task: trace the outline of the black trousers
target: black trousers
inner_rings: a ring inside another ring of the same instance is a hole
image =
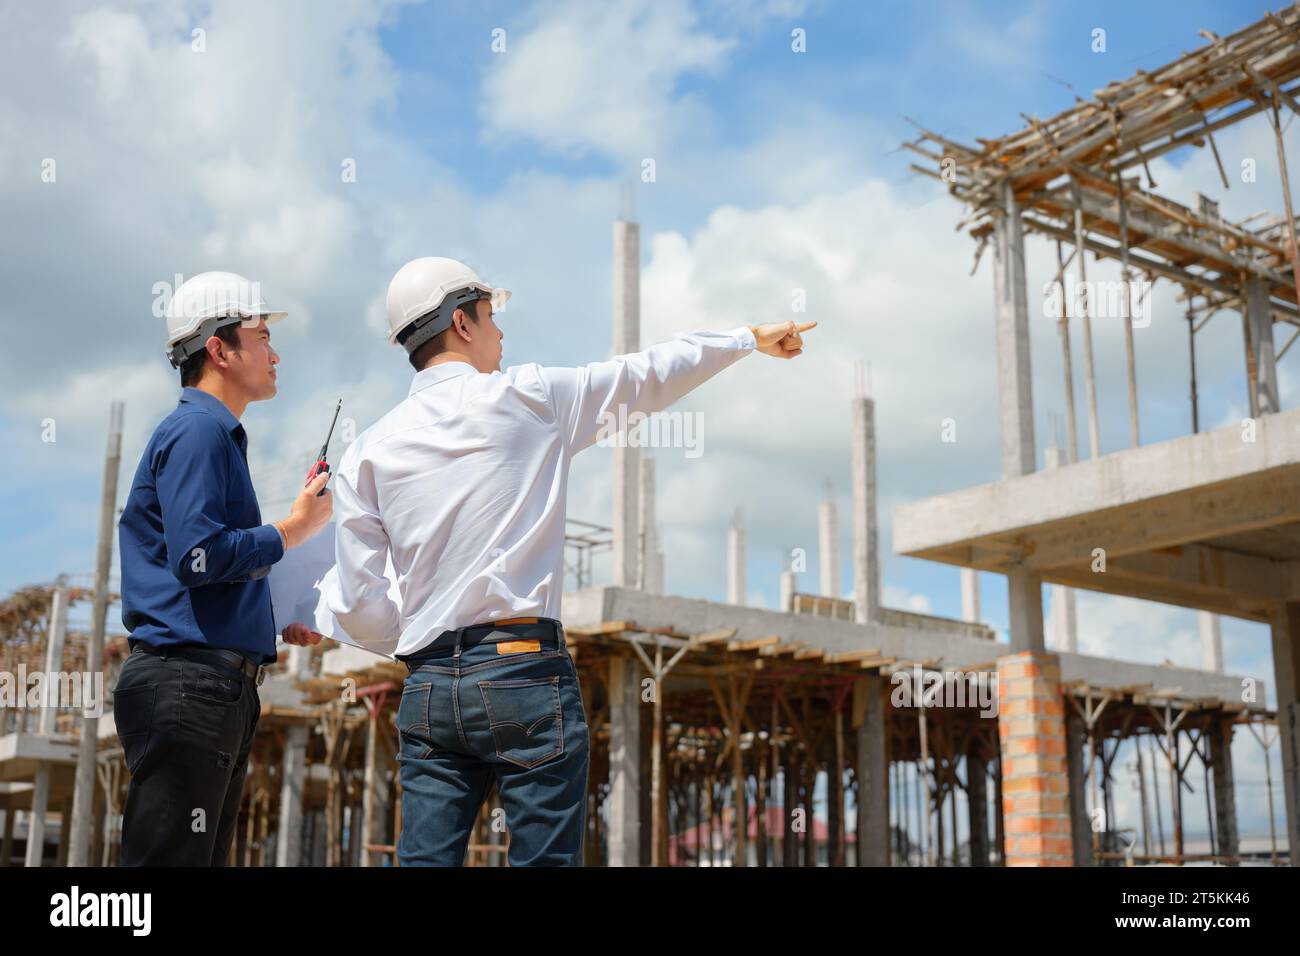
[[[255,681],[228,667],[170,653],[160,656],[136,648],[123,665],[115,688],[113,714],[131,779],[124,814],[120,864],[124,866],[225,866],[234,836],[250,751],[261,709]]]

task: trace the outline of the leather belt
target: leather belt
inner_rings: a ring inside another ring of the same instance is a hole
[[[254,661],[241,653],[226,649],[203,647],[192,645],[174,645],[154,646],[139,641],[131,651],[148,653],[165,659],[172,657],[187,659],[222,667],[234,671],[237,675],[255,682],[256,686],[261,686],[265,678],[267,666]]]
[[[458,637],[462,648],[484,643],[495,643],[527,639],[525,635],[502,630],[511,625],[539,625],[551,631],[543,637],[536,635],[532,639],[553,639],[558,643],[564,640],[562,623],[557,620],[541,617],[521,617],[484,622],[441,632],[434,641],[410,655],[399,655],[396,659],[406,664],[410,671],[425,659],[441,655],[454,649]]]

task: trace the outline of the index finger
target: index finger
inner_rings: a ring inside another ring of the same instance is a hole
[[[808,330],[816,326],[818,322],[814,320],[810,322],[799,325],[796,329],[797,332],[800,332]]]

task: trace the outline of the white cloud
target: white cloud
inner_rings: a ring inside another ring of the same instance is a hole
[[[710,11],[686,0],[631,0],[616,4],[587,0],[541,3],[529,28],[507,32],[507,51],[497,54],[485,81],[482,110],[492,136],[524,137],[559,152],[579,154],[589,151],[628,162],[649,156],[663,159],[670,146],[712,124],[712,113],[698,97],[680,88],[685,77],[717,74],[738,44],[733,34],[754,29],[768,19],[793,16],[807,5],[799,0],[735,0],[719,10]],[[701,13],[716,13],[717,33],[701,24]]]
[[[732,43],[697,31],[697,15],[685,0],[607,4],[586,0],[543,5],[537,25],[522,35],[510,34],[506,53],[498,54],[484,85],[484,114],[493,132],[523,135],[551,147],[572,151],[589,150],[623,156],[635,151],[652,152],[695,121],[708,117],[690,98],[674,96],[676,83],[684,73],[716,71]]]

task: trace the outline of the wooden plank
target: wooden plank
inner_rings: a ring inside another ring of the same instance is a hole
[[[837,663],[852,662],[867,659],[875,659],[881,656],[879,649],[866,649],[836,652],[830,652],[825,654],[826,663]]]
[[[692,638],[692,644],[701,645],[725,644],[731,640],[737,632],[737,628],[724,628],[703,633]]]
[[[727,651],[744,651],[757,650],[766,647],[777,645],[780,641],[779,635],[772,635],[770,636],[744,641],[732,641],[727,644]]]
[[[630,621],[607,621],[595,626],[587,627],[576,627],[564,626],[565,633],[583,636],[593,636],[613,634],[636,629],[635,623]]]

